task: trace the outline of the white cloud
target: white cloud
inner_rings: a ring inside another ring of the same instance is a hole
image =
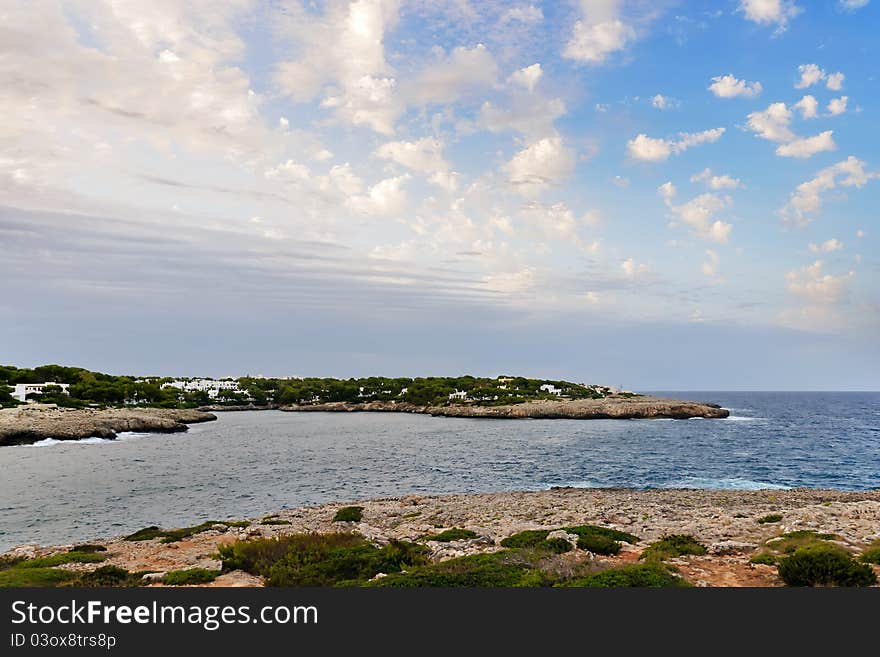
[[[710,193],[701,194],[678,206],[674,205],[672,201],[676,194],[675,187],[670,183],[664,183],[658,190],[671,212],[692,229],[697,236],[703,239],[720,243],[727,243],[732,229],[731,224],[716,218],[717,213],[732,204],[732,199],[728,196],[721,196]]]
[[[652,162],[664,161],[674,154],[678,154],[693,146],[705,143],[712,143],[718,140],[725,133],[725,128],[715,128],[696,133],[679,133],[678,139],[662,139],[649,137],[643,133],[630,140],[627,145],[629,155],[634,159]]]
[[[534,5],[514,7],[507,10],[502,16],[500,20],[503,23],[514,21],[528,24],[531,23],[538,23],[544,20],[544,16],[542,10]]]
[[[838,4],[840,8],[846,11],[854,11],[864,7],[869,4],[870,0],[838,0]]]
[[[758,96],[762,91],[762,86],[760,82],[749,82],[738,79],[734,75],[726,74],[728,75],[712,77],[712,83],[708,88],[715,96],[723,98],[743,97],[750,98]]]
[[[777,155],[785,157],[807,158],[817,153],[836,150],[836,144],[833,139],[833,131],[829,130],[808,138],[799,138],[779,146],[775,151]]]
[[[628,258],[621,262],[621,268],[625,276],[632,279],[648,272],[649,270],[648,265],[636,263],[633,258]]]
[[[810,119],[818,117],[818,102],[814,96],[810,95],[804,95],[793,107],[799,110],[803,119]]]
[[[785,275],[788,290],[792,293],[805,298],[811,303],[826,304],[832,304],[837,302],[846,294],[848,284],[855,276],[855,272],[851,271],[844,275],[836,276],[824,273],[824,261],[818,260],[811,265],[789,272]]]
[[[843,249],[843,244],[837,238],[832,238],[819,244],[811,243],[807,246],[812,253],[828,253]]]
[[[595,253],[599,247],[598,242],[585,242],[578,233],[581,226],[571,209],[565,203],[559,202],[548,205],[533,202],[527,204],[523,209],[520,214],[525,223],[535,231],[539,238],[555,241],[574,244],[583,249]]]
[[[452,103],[472,93],[492,87],[495,83],[498,75],[498,67],[492,55],[483,43],[479,43],[471,49],[460,45],[447,55],[441,51],[439,56],[427,65],[415,81],[407,85],[404,94],[407,98],[420,105],[435,103]]]
[[[749,128],[762,138],[770,141],[783,142],[791,141],[797,137],[789,128],[793,112],[786,107],[785,103],[777,102],[768,106],[765,110],[751,113],[747,116]]]
[[[504,167],[510,181],[523,196],[533,196],[569,176],[575,165],[574,153],[564,145],[561,136],[554,136],[535,141],[518,152]]]
[[[580,62],[592,64],[601,64],[611,55],[616,52],[622,50],[636,38],[636,32],[634,28],[618,19],[592,24],[579,20],[575,23],[572,36],[562,53],[564,57]]]
[[[803,11],[793,0],[740,0],[740,9],[747,19],[760,25],[769,25],[776,24],[779,30],[784,30],[789,20],[795,17]]]
[[[349,198],[346,203],[349,208],[356,212],[368,215],[381,216],[399,215],[406,209],[407,201],[407,196],[403,186],[410,178],[409,174],[385,179],[370,187],[366,195],[354,196]]]
[[[707,168],[697,174],[695,174],[690,178],[691,182],[700,182],[704,183],[713,190],[734,189],[741,187],[741,181],[726,174],[718,175],[714,175],[710,169]]]
[[[277,180],[284,182],[306,182],[312,177],[309,168],[292,160],[287,161],[270,168],[265,171],[265,178]]]
[[[502,107],[487,101],[483,103],[474,126],[487,129],[493,132],[515,131],[532,138],[537,138],[556,135],[554,124],[555,120],[566,113],[565,103],[559,98],[546,99],[535,93],[520,93],[514,95],[508,107]]]
[[[374,152],[376,156],[385,159],[391,160],[420,173],[430,174],[435,172],[448,170],[450,166],[443,156],[444,143],[440,140],[429,136],[416,141],[398,141],[385,143]]]
[[[856,231],[856,234],[857,238],[861,239],[862,238],[865,236],[865,232],[862,230],[860,229]]]
[[[847,110],[848,96],[841,96],[841,97],[830,100],[827,106],[827,110],[832,117],[843,113]]]
[[[807,88],[827,78],[827,73],[816,64],[802,64],[804,65],[799,65],[798,70],[800,77],[799,81],[795,84],[795,88],[800,89]]]
[[[838,91],[842,89],[845,76],[842,72],[836,72],[838,73],[829,74],[826,83],[826,87],[830,90]]]
[[[860,188],[867,184],[871,179],[880,178],[880,174],[865,171],[865,162],[851,156],[846,159],[823,169],[812,179],[800,184],[791,195],[785,206],[780,209],[779,213],[784,222],[798,226],[804,226],[810,222],[812,216],[818,213],[821,208],[823,194],[840,186]]]
[[[656,94],[651,100],[652,106],[657,109],[664,110],[675,108],[679,106],[680,102],[667,96],[660,94]]]
[[[701,269],[702,273],[709,278],[717,278],[719,274],[720,260],[719,254],[714,249],[707,249],[705,252],[708,259],[702,264]]]
[[[530,92],[533,92],[536,85],[542,76],[543,72],[540,63],[536,63],[518,70],[509,76],[509,81],[526,89]]]

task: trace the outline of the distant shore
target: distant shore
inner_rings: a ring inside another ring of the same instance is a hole
[[[681,578],[696,586],[782,586],[775,566],[767,560],[754,559],[758,554],[772,557],[780,552],[781,540],[812,540],[810,532],[858,556],[880,541],[880,490],[860,492],[807,489],[778,490],[608,489],[555,488],[545,491],[455,495],[410,495],[353,502],[360,508],[357,521],[335,522],[341,503],[282,510],[244,521],[216,520],[191,528],[160,532],[157,528],[146,528],[146,540],[127,540],[123,537],[99,539],[86,547],[99,555],[100,563],[66,563],[56,567],[68,573],[85,573],[107,564],[133,573],[151,571],[139,585],[161,583],[166,573],[197,568],[209,571],[205,586],[263,586],[263,578],[240,570],[224,571],[216,557],[217,547],[243,540],[308,533],[354,532],[379,546],[394,540],[413,541],[426,546],[431,562],[504,550],[501,541],[523,530],[548,530],[572,540],[561,528],[590,524],[625,532],[636,540],[622,543],[618,554],[606,555],[578,549],[554,557],[556,568],[603,570],[640,563],[640,556],[655,541],[669,535],[689,535],[705,548],[705,554],[688,554],[667,560]],[[51,557],[62,560],[74,544],[49,547],[31,545],[15,548],[5,555],[9,560]],[[463,538],[446,541],[429,540],[433,536],[450,529],[463,530]]]
[[[668,399],[645,396],[621,396],[613,395],[599,399],[555,400],[541,400],[498,406],[471,404],[457,404],[445,406],[423,406],[402,402],[392,402],[376,401],[360,403],[341,402],[282,406],[278,410],[289,412],[395,412],[428,414],[432,416],[507,419],[639,419],[664,418],[678,419],[701,418],[727,418],[730,412],[713,403]]]
[[[131,408],[85,409],[60,408],[48,405],[33,404],[0,410],[0,446],[30,444],[49,438],[57,440],[78,440],[91,437],[114,439],[118,432],[142,432],[173,433],[186,431],[189,424],[216,420],[216,416],[210,413],[189,409]]]

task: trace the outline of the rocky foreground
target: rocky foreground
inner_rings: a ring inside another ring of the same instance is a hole
[[[148,432],[169,433],[186,431],[188,424],[216,420],[216,416],[210,413],[188,409],[132,408],[90,409],[73,409],[37,404],[0,410],[0,446],[20,444],[29,444],[48,438],[59,440],[76,440],[91,437],[114,439],[118,432]]]
[[[782,586],[775,566],[749,560],[772,544],[775,538],[800,529],[835,535],[832,541],[857,554],[880,538],[880,491],[854,492],[809,489],[742,491],[595,489],[560,488],[546,491],[444,496],[411,495],[357,502],[363,509],[360,522],[333,522],[341,503],[281,511],[246,523],[218,523],[201,528],[199,532],[172,543],[156,539],[134,542],[118,538],[96,542],[106,548],[107,559],[101,565],[111,564],[132,571],[152,571],[143,583],[157,582],[168,572],[202,567],[219,573],[218,546],[244,539],[308,532],[357,532],[380,546],[392,539],[415,541],[451,528],[471,530],[477,537],[449,542],[425,541],[433,561],[501,550],[501,540],[523,530],[559,528],[572,525],[595,524],[624,531],[639,537],[633,545],[624,543],[619,555],[603,557],[579,549],[560,556],[563,566],[575,567],[591,560],[599,569],[635,563],[648,544],[670,534],[690,534],[709,549],[707,554],[675,557],[669,561],[683,578],[698,586]],[[221,575],[207,586],[263,586],[261,577],[234,570]],[[24,545],[11,551],[6,557],[42,557],[67,551],[73,546],[42,547]],[[82,571],[96,568],[94,564],[76,563],[59,567]]]
[[[713,403],[667,399],[646,396],[636,397],[610,396],[602,399],[560,400],[539,400],[510,405],[492,406],[469,404],[442,406],[422,406],[404,402],[387,402],[377,401],[361,403],[338,402],[306,405],[281,406],[279,410],[293,412],[398,412],[427,414],[435,416],[507,419],[637,419],[663,418],[684,419],[697,417],[706,418],[727,418],[730,412]]]

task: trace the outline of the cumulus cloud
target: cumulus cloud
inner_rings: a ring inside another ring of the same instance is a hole
[[[808,138],[799,138],[777,147],[776,154],[784,157],[807,158],[817,153],[836,150],[836,144],[832,138],[833,131],[828,130]]]
[[[686,224],[699,238],[720,243],[726,243],[732,230],[731,224],[716,218],[716,214],[732,204],[732,199],[728,196],[722,196],[710,193],[701,194],[680,205],[675,205],[673,201],[677,194],[677,190],[671,182],[667,182],[658,187],[658,192],[671,212],[680,220]]]
[[[715,96],[723,98],[743,97],[750,98],[758,96],[762,91],[762,86],[760,82],[749,82],[741,80],[730,74],[714,77],[713,76],[712,83],[708,88]]]
[[[410,178],[409,173],[404,175],[385,179],[377,183],[368,189],[366,194],[350,197],[346,202],[347,206],[355,212],[367,215],[378,216],[391,216],[403,213],[407,205],[407,195],[403,186]]]
[[[559,202],[548,205],[535,202],[530,202],[521,210],[520,216],[526,225],[530,227],[539,238],[573,244],[586,251],[596,253],[599,249],[599,243],[595,241],[588,242],[583,239],[578,231],[587,225],[584,221],[578,221],[573,212],[565,203]]]
[[[649,271],[649,267],[642,263],[638,263],[632,258],[628,258],[621,262],[621,269],[625,277],[632,279],[636,278],[641,275],[646,273]]]
[[[803,119],[810,119],[818,117],[818,102],[814,96],[810,95],[804,95],[793,107],[799,110]]]
[[[498,67],[493,56],[484,44],[480,43],[470,48],[463,46],[456,47],[449,53],[441,53],[428,64],[417,78],[406,87],[404,95],[416,104],[423,105],[435,103],[451,103],[467,95],[494,85],[498,75]]]
[[[533,196],[568,177],[574,169],[575,159],[573,151],[565,146],[560,135],[541,139],[531,143],[515,154],[511,160],[503,166],[510,182],[523,196]]]
[[[812,253],[828,253],[843,249],[843,243],[836,238],[832,238],[819,244],[811,243],[807,246]]]
[[[762,111],[750,113],[747,118],[749,127],[758,137],[775,142],[783,142],[776,148],[776,154],[783,157],[807,158],[817,153],[836,149],[836,144],[833,139],[833,131],[826,131],[811,137],[800,137],[791,130],[790,125],[793,115],[792,110],[786,107],[785,103],[779,102],[772,104]],[[809,101],[803,105],[804,99],[800,102],[802,113],[805,107],[809,108]]]
[[[533,92],[536,85],[541,78],[543,73],[540,63],[536,63],[526,67],[522,68],[516,71],[509,77],[509,81],[526,89],[530,92]]]
[[[622,15],[622,0],[580,0],[581,16],[575,23],[571,36],[562,53],[564,57],[585,64],[598,65],[603,63],[614,54],[624,50],[635,41],[638,35],[633,20]]]
[[[847,110],[848,96],[841,96],[841,97],[830,100],[827,106],[827,110],[832,117],[843,113]]]
[[[734,189],[741,187],[741,181],[727,174],[717,175],[713,175],[711,169],[707,168],[702,171],[694,175],[690,178],[691,182],[701,182],[705,184],[713,190]]]
[[[810,87],[825,80],[827,89],[838,91],[842,88],[845,76],[842,72],[828,73],[816,64],[812,63],[808,64],[799,65],[798,70],[800,77],[794,88],[802,89]]]
[[[779,30],[784,30],[788,22],[803,11],[793,0],[741,0],[739,8],[748,20],[763,26],[775,24]]]
[[[779,214],[784,222],[796,226],[804,226],[812,221],[812,217],[818,213],[821,209],[823,194],[835,189],[839,186],[843,187],[860,189],[873,179],[880,177],[880,173],[865,171],[865,162],[850,155],[848,158],[823,169],[812,179],[800,184],[791,195],[787,203],[780,209]]]
[[[870,3],[870,0],[838,0],[838,6],[845,11],[854,11],[862,8],[866,6]]]
[[[655,109],[664,110],[675,108],[680,105],[679,101],[661,94],[656,94],[651,100],[652,105]]]
[[[823,261],[817,259],[813,264],[796,270],[789,271],[785,276],[788,290],[792,293],[806,299],[811,303],[822,304],[832,304],[838,302],[846,293],[849,282],[855,277],[855,272],[850,271],[846,274],[837,276],[825,273]]]
[[[385,143],[374,152],[377,157],[393,161],[420,173],[430,174],[435,172],[448,170],[450,166],[443,156],[444,143],[440,140],[429,136],[415,141],[398,141]]]
[[[674,154],[678,154],[693,146],[708,143],[716,142],[725,133],[725,128],[715,128],[696,133],[679,133],[678,139],[666,139],[649,137],[643,133],[630,140],[627,145],[628,154],[634,159],[652,162],[664,161]]]

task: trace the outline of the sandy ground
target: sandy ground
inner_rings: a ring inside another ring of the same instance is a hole
[[[247,529],[220,526],[176,543],[163,544],[158,541],[130,542],[116,538],[97,542],[108,547],[109,562],[132,571],[149,570],[160,572],[195,567],[220,568],[215,556],[217,545],[255,536],[272,536],[297,532],[356,531],[381,544],[391,538],[412,540],[452,527],[472,529],[480,538],[448,543],[428,542],[435,560],[501,549],[500,540],[518,531],[581,524],[597,524],[627,531],[640,537],[640,543],[625,547],[615,558],[601,557],[609,566],[636,561],[641,551],[651,542],[667,534],[691,534],[709,548],[709,555],[676,558],[672,562],[686,579],[700,586],[781,586],[774,566],[749,564],[749,558],[769,539],[792,530],[809,529],[840,535],[841,542],[857,552],[880,535],[880,491],[854,493],[811,489],[747,491],[592,489],[561,488],[546,491],[444,496],[413,495],[355,502],[365,508],[361,523],[331,522],[341,503],[279,511],[276,518],[291,524],[263,525],[257,517]],[[220,576],[212,586],[261,586],[260,579],[238,571]],[[11,551],[15,555],[40,556],[68,549],[71,546],[22,546]],[[784,516],[779,523],[760,524],[756,519],[772,512]],[[91,569],[95,565],[73,565],[65,567]]]

